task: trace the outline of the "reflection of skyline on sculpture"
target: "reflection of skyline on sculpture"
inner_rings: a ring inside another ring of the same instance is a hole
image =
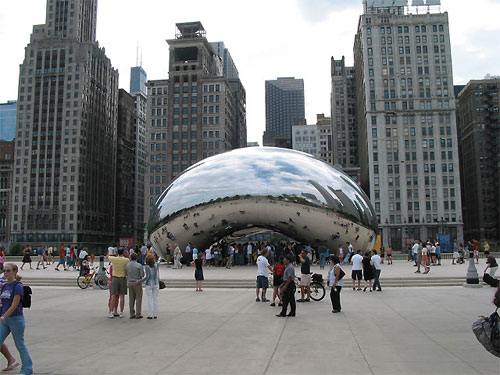
[[[278,223],[268,222],[262,213],[271,204],[280,202],[280,209],[283,217],[277,217],[278,222],[290,222],[277,231],[299,234],[301,238],[307,238],[307,232],[324,224],[311,219],[299,229],[289,213],[301,217],[297,208],[310,207],[302,215],[314,214],[317,220],[323,220],[319,212],[336,214],[343,219],[374,232],[377,226],[376,217],[368,199],[358,186],[342,173],[329,165],[306,154],[291,150],[261,147],[241,149],[211,157],[192,166],[176,179],[158,199],[150,223],[150,231],[152,235],[166,225],[175,238],[189,237],[190,225],[183,222],[184,230],[177,234],[173,231],[175,219],[183,214],[187,219],[192,212],[203,211],[203,207],[212,204],[219,204],[218,209],[223,210],[225,215],[234,215],[229,206],[249,199],[257,199],[251,212],[243,214],[238,218],[219,218],[198,234],[214,237],[203,241],[216,239],[238,226],[249,225],[275,228]],[[221,230],[215,223],[219,221],[233,224],[228,231],[226,224]],[[321,241],[326,240],[338,231],[332,229]],[[316,233],[310,241],[318,239]],[[304,216],[297,221],[305,220]],[[201,224],[196,222],[198,229]]]

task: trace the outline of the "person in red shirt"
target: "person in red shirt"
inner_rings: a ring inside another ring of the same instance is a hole
[[[279,287],[282,285],[284,272],[285,267],[283,263],[283,257],[280,257],[279,261],[278,261],[273,270],[273,290],[274,288],[272,300],[270,306],[275,306],[275,302],[277,295],[279,299],[279,303],[278,306],[282,306],[282,297],[280,293],[279,292]]]
[[[66,254],[64,246],[64,244],[62,244],[59,250],[59,260],[58,264],[55,268],[55,270],[59,271],[59,266],[62,264],[65,271],[68,269],[66,269],[65,260]]]

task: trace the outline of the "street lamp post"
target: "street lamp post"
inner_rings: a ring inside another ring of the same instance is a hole
[[[483,286],[479,283],[479,277],[474,261],[474,252],[470,249],[468,253],[469,253],[469,264],[466,276],[466,281],[463,286],[466,287],[479,288]]]

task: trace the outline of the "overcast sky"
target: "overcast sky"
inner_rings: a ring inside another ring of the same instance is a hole
[[[98,0],[98,15],[97,39],[120,74],[120,87],[129,90],[129,69],[136,64],[136,44],[140,43],[143,53],[143,66],[150,80],[168,78],[168,46],[164,40],[174,38],[176,22],[201,21],[206,29],[208,41],[224,41],[234,60],[247,93],[248,140],[262,142],[262,134],[265,128],[264,80],[291,75],[305,80],[306,116],[309,124],[315,123],[316,113],[330,114],[330,58],[345,55],[348,65],[353,63],[353,41],[362,7],[362,0],[198,0],[182,1],[160,0]],[[500,23],[498,19],[500,12],[500,0],[442,0],[442,11],[449,11],[454,73],[454,84],[465,84],[471,79],[482,79],[487,73],[500,74]],[[0,61],[0,102],[17,98],[18,68],[24,57],[24,48],[28,43],[33,24],[45,23],[45,0],[26,0],[4,1],[0,1],[0,43],[2,54]]]

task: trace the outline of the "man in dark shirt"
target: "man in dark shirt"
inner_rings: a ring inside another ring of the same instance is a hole
[[[293,259],[288,256],[284,258],[285,271],[284,274],[284,282],[280,288],[280,292],[283,297],[283,305],[281,313],[275,316],[280,317],[291,316],[291,317],[295,316],[296,310],[296,304],[294,296],[295,290],[295,282],[294,284],[295,276],[295,271],[292,262]],[[288,304],[290,304],[290,314],[286,315]]]
[[[307,254],[306,250],[302,250],[299,256],[299,260],[301,264],[301,278],[300,282],[301,294],[301,298],[296,302],[310,302],[310,285],[311,281],[310,268],[310,260]],[[304,299],[306,288],[307,290],[307,297],[308,298]]]

